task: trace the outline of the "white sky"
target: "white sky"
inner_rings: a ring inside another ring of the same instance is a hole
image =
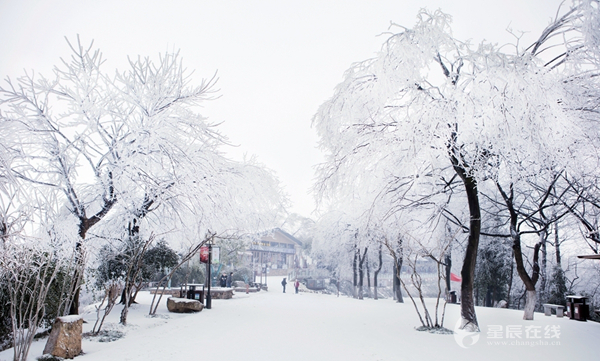
[[[364,60],[374,55],[386,37],[377,35],[386,31],[391,21],[410,27],[415,23],[417,11],[423,7],[433,10],[440,8],[454,17],[454,35],[461,40],[471,39],[476,43],[484,39],[501,44],[515,41],[505,30],[509,26],[515,30],[528,31],[521,44],[529,44],[556,13],[560,0],[457,0],[451,1],[429,0],[384,0],[343,1],[314,0],[294,1],[272,0],[171,0],[167,1],[87,0],[38,1],[30,0],[0,0],[0,78],[17,77],[26,69],[48,74],[59,59],[70,55],[64,36],[72,40],[79,34],[84,44],[94,39],[94,45],[102,51],[107,62],[104,70],[125,69],[127,56],[150,56],[156,59],[158,54],[167,51],[179,50],[188,69],[195,70],[194,79],[197,83],[218,71],[219,99],[206,104],[203,114],[213,122],[222,122],[221,131],[240,147],[231,150],[231,157],[241,158],[243,154],[256,155],[260,161],[276,172],[293,203],[292,211],[309,217],[314,207],[312,196],[308,194],[313,178],[313,166],[323,160],[316,146],[317,139],[311,126],[311,120],[319,105],[329,98],[352,62]]]

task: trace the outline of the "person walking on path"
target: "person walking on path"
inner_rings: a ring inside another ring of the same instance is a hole
[[[283,293],[285,293],[285,290],[287,282],[286,283],[286,278],[283,278],[282,282],[281,283],[282,287],[283,285]]]
[[[295,289],[295,293],[298,294],[299,284],[299,282],[297,278],[294,284]]]
[[[230,288],[232,286],[232,282],[233,272],[230,272],[226,279],[226,287]]]

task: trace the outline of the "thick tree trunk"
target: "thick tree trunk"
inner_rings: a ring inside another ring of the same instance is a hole
[[[536,293],[535,289],[531,290],[527,290],[526,293],[526,299],[523,319],[526,320],[533,320],[534,318],[534,312],[536,304]]]
[[[492,292],[490,288],[488,288],[486,292],[485,303],[485,307],[491,307],[493,306],[492,299]]]
[[[127,308],[128,307],[137,302],[135,301],[139,288],[134,286],[141,280],[136,279],[143,264],[143,257],[145,250],[140,254],[138,254],[138,248],[141,244],[135,244],[139,242],[140,228],[140,223],[150,211],[150,207],[154,204],[154,200],[147,194],[144,195],[144,201],[139,209],[134,211],[133,216],[128,225],[128,235],[132,249],[131,250],[131,258],[129,261],[134,267],[132,271],[125,281],[125,285],[120,302],[123,305],[128,300]],[[144,243],[144,247],[146,247],[148,243]],[[132,292],[135,288],[135,293]]]
[[[400,303],[404,303],[402,294],[401,279],[401,275],[403,263],[403,240],[399,235],[398,238],[395,252],[394,253],[394,265],[395,269],[394,276],[394,282],[396,293],[395,291],[396,298],[396,302]]]
[[[103,205],[99,212],[88,218],[83,207],[78,211],[79,225],[79,233],[80,239],[75,245],[76,250],[75,261],[77,265],[75,268],[72,280],[73,287],[71,292],[72,296],[69,312],[70,315],[75,315],[79,314],[78,310],[79,304],[81,281],[83,277],[83,273],[85,258],[85,254],[83,246],[83,242],[85,241],[87,232],[109,212],[117,201],[112,181],[112,173],[109,172],[108,177],[109,181],[108,196],[103,198]]]
[[[536,299],[535,285],[539,277],[539,254],[541,243],[537,243],[534,248],[534,253],[532,271],[532,275],[530,278],[525,269],[520,240],[520,234],[517,227],[518,216],[514,208],[513,200],[514,196],[512,185],[510,187],[510,195],[506,194],[498,182],[497,186],[505,202],[510,215],[510,232],[513,243],[513,251],[517,272],[524,284],[527,292],[526,297],[526,306],[524,316],[524,320],[533,320],[533,311],[535,308]]]
[[[81,242],[77,242],[76,247],[75,260],[76,266],[73,273],[72,278],[72,287],[71,291],[72,297],[69,310],[69,315],[77,315],[79,314],[78,310],[80,294],[80,281],[79,281],[82,277],[80,266],[84,261],[84,253],[81,240]]]
[[[524,262],[522,254],[520,239],[520,236],[517,232],[513,237],[514,242],[513,247],[517,272],[524,284],[527,292],[526,297],[526,305],[523,320],[533,320],[533,310],[535,307],[536,298],[535,286],[535,282],[539,273],[539,267],[537,264],[537,258],[534,253],[533,278],[528,275],[524,266]],[[537,254],[539,251],[539,246],[536,245],[537,250],[533,251]],[[532,307],[531,311],[529,313],[527,307]]]
[[[397,295],[398,284],[397,281],[397,268],[396,261],[394,261],[393,268],[392,286],[393,290],[393,298],[396,302],[398,300]]]
[[[555,222],[554,232],[555,240],[554,244],[556,261],[557,266],[561,267],[561,259],[560,246],[558,230],[558,222]]]
[[[403,259],[401,256],[399,256],[395,258],[394,263],[394,270],[393,281],[394,285],[395,297],[396,302],[400,303],[404,303],[403,300],[401,282],[400,278],[402,269]]]
[[[379,246],[378,255],[378,268],[374,270],[374,300],[378,300],[378,275],[381,270],[382,266],[382,246],[380,242]]]
[[[125,327],[127,324],[127,320],[129,305],[129,296],[127,293],[126,298],[126,299],[124,303],[124,307],[122,310],[120,318],[120,324],[124,325]]]
[[[358,266],[359,274],[358,293],[358,299],[362,300],[363,298],[364,270],[364,263],[365,261],[368,248],[366,246],[363,254],[361,258],[360,253],[358,253],[358,259],[359,261]]]
[[[357,298],[358,296],[357,287],[358,289],[358,252],[359,252],[356,245],[354,247],[353,268],[353,298]]]
[[[469,235],[464,258],[463,265],[461,272],[462,281],[461,286],[461,319],[462,317],[461,329],[473,332],[479,332],[479,328],[475,310],[474,296],[473,292],[474,288],[474,277],[481,226],[481,216],[478,195],[477,182],[475,178],[467,172],[462,163],[458,161],[456,154],[457,150],[452,149],[451,155],[453,167],[455,171],[464,183],[466,193],[469,207],[470,219]]]
[[[71,289],[72,298],[69,311],[69,315],[77,315],[79,314],[78,310],[79,304],[81,281],[83,277],[83,272],[85,260],[85,251],[83,245],[86,237],[87,231],[101,219],[103,215],[107,213],[113,204],[109,205],[105,212],[101,212],[89,219],[84,216],[79,218],[80,223],[79,226],[79,235],[80,239],[75,246],[75,260],[76,266],[72,278],[72,291]],[[102,214],[102,216],[98,215]]]
[[[371,285],[370,266],[368,256],[368,254],[365,263],[366,271],[367,275],[366,280],[367,278],[367,297],[371,298],[372,296],[371,289]]]
[[[359,268],[359,272],[358,291],[358,299],[361,300],[363,299],[363,284],[364,272],[362,268],[363,267]]]
[[[514,262],[511,262],[510,266],[510,273],[508,286],[507,297],[507,301],[506,299],[507,304],[506,307],[509,308],[512,303],[511,296],[512,289],[513,285],[514,273]],[[514,250],[511,256],[511,261],[514,257]]]
[[[136,216],[128,223],[128,233],[129,241],[131,249],[128,251],[130,252],[129,267],[131,267],[136,263],[140,263],[140,260],[137,259],[138,255],[137,245],[135,245],[137,239],[139,239],[140,228],[139,227],[139,220]],[[125,280],[125,283],[119,303],[124,305],[127,301],[127,307],[131,306],[135,302],[135,298],[132,295],[133,288],[136,280],[131,276],[137,274],[137,269],[133,268],[131,272],[129,272]]]
[[[445,278],[446,288],[446,295],[448,295],[451,290],[451,268],[452,264],[450,251],[450,249],[444,258],[445,268],[445,272],[446,280]]]
[[[547,249],[546,244],[548,235],[546,231],[542,231],[539,236],[540,238],[540,255],[541,259],[539,263],[540,265],[539,277],[540,281],[539,287],[539,291],[536,295],[537,299],[536,305],[538,310],[542,309],[542,304],[547,302],[548,295],[547,268]]]

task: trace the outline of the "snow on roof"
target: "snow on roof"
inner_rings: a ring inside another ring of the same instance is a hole
[[[270,241],[273,240],[279,242],[296,244],[302,246],[302,242],[293,236],[279,228],[276,228],[264,234],[260,237],[264,240]]]

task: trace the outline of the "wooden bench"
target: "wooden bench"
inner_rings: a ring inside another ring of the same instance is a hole
[[[565,306],[552,304],[543,304],[545,316],[551,316],[551,310],[554,309],[556,310],[556,316],[560,318],[564,316],[564,312]]]

